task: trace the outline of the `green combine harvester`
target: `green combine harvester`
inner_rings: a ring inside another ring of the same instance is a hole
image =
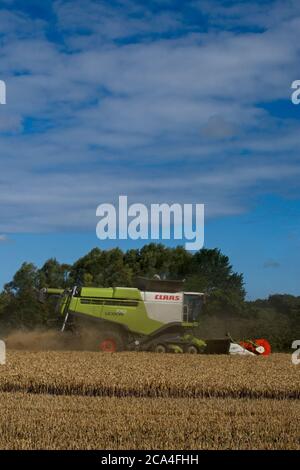
[[[126,350],[138,350],[160,352],[181,352],[193,354],[202,353],[228,353],[231,339],[205,340],[198,338],[195,332],[201,315],[205,294],[196,292],[183,292],[183,281],[163,281],[159,279],[137,278],[137,288],[118,287],[110,288],[76,287],[65,290],[61,289],[45,288],[40,291],[40,300],[44,302],[46,295],[53,295],[59,298],[57,306],[63,318],[62,331],[78,326],[84,331],[84,326],[92,328],[97,339],[94,347],[101,351],[112,352]]]

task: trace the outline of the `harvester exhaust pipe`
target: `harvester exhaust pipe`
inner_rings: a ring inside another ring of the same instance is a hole
[[[47,296],[50,295],[59,297],[63,294],[64,290],[65,289],[53,288],[43,288],[38,291],[38,301],[42,303],[45,303]]]

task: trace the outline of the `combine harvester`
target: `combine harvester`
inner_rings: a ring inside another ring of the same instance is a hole
[[[96,343],[90,346],[101,351],[110,352],[126,350],[165,352],[176,352],[194,354],[200,353],[211,354],[237,354],[268,355],[271,351],[269,343],[265,340],[247,340],[238,344],[232,340],[230,336],[220,339],[200,339],[197,335],[203,304],[206,298],[204,293],[183,291],[183,281],[168,281],[157,279],[148,279],[139,277],[136,288],[117,287],[111,288],[77,287],[71,289],[61,289],[45,288],[40,291],[40,301],[44,301],[47,295],[54,295],[60,297],[57,306],[64,319],[62,330],[75,329],[80,332],[80,327],[92,327],[95,333]]]

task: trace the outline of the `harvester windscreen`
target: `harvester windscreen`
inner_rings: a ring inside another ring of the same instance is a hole
[[[197,322],[199,319],[201,311],[202,310],[203,300],[202,296],[197,295],[193,294],[186,294],[184,295],[184,299],[185,313],[186,317],[183,321],[192,322]]]

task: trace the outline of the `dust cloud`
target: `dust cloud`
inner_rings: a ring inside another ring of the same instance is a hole
[[[85,328],[75,333],[69,332],[62,332],[55,330],[44,330],[40,329],[30,330],[15,330],[11,332],[4,338],[8,349],[32,351],[50,351],[73,350],[97,350],[99,331],[92,328]]]

